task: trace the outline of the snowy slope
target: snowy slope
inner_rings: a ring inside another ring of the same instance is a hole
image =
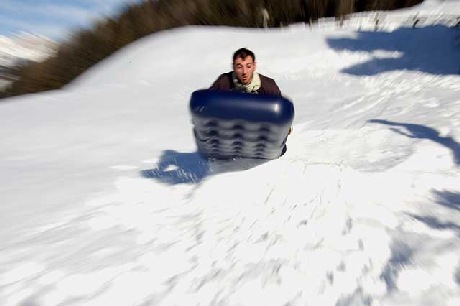
[[[62,90],[4,100],[0,105],[0,305],[421,305],[460,305],[460,104],[459,47],[455,43],[456,29],[439,25],[374,32],[332,27],[294,28],[265,31],[191,27],[154,35],[128,46]],[[244,45],[256,52],[259,71],[276,79],[284,94],[294,101],[296,112],[293,134],[288,138],[288,151],[282,158],[268,162],[213,163],[200,159],[195,150],[187,104],[191,91],[206,87],[222,72],[230,69],[231,52]]]

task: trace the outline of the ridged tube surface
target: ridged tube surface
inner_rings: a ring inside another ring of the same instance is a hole
[[[286,98],[277,96],[250,94],[231,91],[197,90],[191,94],[190,105],[194,134],[199,153],[208,158],[224,159],[237,157],[246,158],[275,159],[281,155],[294,117],[294,104]]]

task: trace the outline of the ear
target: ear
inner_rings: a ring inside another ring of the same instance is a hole
[[[257,64],[254,60],[254,71],[257,67]]]

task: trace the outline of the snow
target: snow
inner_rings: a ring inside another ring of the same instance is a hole
[[[63,90],[7,99],[0,104],[0,305],[308,305],[460,305],[460,107],[459,46],[454,43],[458,30],[438,24],[421,26],[415,29],[402,27],[359,31],[351,24],[340,28],[334,23],[328,26],[300,27],[266,30],[191,27],[164,32],[133,43],[92,69]],[[275,78],[283,93],[295,103],[296,116],[286,155],[274,161],[207,162],[197,155],[191,128],[188,100],[193,90],[209,86],[219,73],[229,70],[231,53],[242,45],[256,51],[259,72]],[[427,1],[433,11],[449,4],[449,15],[460,9],[458,1]],[[401,11],[397,14],[411,16],[415,10]]]

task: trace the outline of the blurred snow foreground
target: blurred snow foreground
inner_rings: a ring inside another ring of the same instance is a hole
[[[265,31],[218,28],[186,28],[154,35],[125,48],[63,90],[5,100],[0,105],[0,305],[57,305],[460,305],[460,106],[459,47],[455,43],[456,29],[441,25],[377,31],[330,27],[294,28]],[[259,71],[276,79],[284,94],[294,102],[296,111],[293,134],[288,138],[288,151],[282,158],[267,162],[238,161],[231,163],[213,163],[202,159],[196,154],[188,109],[189,94],[196,89],[209,86],[218,74],[229,69],[231,53],[243,45],[256,52]]]

